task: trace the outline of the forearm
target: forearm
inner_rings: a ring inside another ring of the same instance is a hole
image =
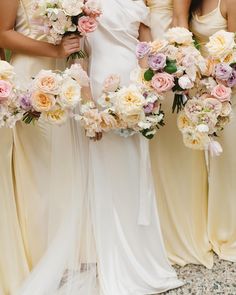
[[[54,58],[58,57],[57,46],[50,44],[46,42],[38,41],[23,35],[13,30],[5,30],[7,31],[0,30],[0,43],[2,47],[10,49],[13,52],[22,53],[22,54],[38,56],[54,57]]]
[[[172,26],[175,27],[179,26],[180,27],[184,27],[188,28],[189,10],[191,2],[191,0],[173,0],[173,15]]]

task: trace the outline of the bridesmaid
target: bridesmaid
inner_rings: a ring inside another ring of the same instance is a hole
[[[46,247],[47,233],[44,226],[47,220],[48,201],[46,197],[46,190],[49,186],[50,180],[50,157],[51,129],[48,125],[40,123],[35,126],[28,126],[23,123],[19,123],[14,130],[1,129],[0,160],[0,166],[6,168],[0,172],[0,190],[1,204],[6,204],[1,207],[0,237],[1,241],[0,252],[0,273],[4,280],[4,292],[11,295],[16,287],[27,273],[38,261]],[[2,47],[9,48],[12,52],[11,62],[15,69],[18,79],[24,88],[28,80],[42,69],[54,69],[64,66],[64,59],[71,54],[79,50],[79,37],[70,37],[63,39],[60,45],[53,45],[45,42],[43,34],[36,33],[36,29],[30,21],[30,10],[33,4],[33,0],[14,0],[8,1],[0,0],[0,9],[2,13],[0,21],[0,43]],[[58,58],[62,59],[61,65],[57,62]],[[20,229],[16,215],[19,217]],[[13,179],[16,180],[13,186]],[[10,228],[8,233],[7,226]]]
[[[173,94],[168,94],[162,105],[166,115],[166,126],[160,130],[155,139],[151,141],[150,145],[154,179],[156,187],[158,206],[160,213],[160,218],[165,241],[170,260],[174,263],[181,265],[189,263],[200,263],[210,268],[213,264],[213,258],[211,252],[211,246],[208,240],[207,231],[207,173],[205,164],[204,153],[189,150],[183,144],[181,135],[177,127],[176,119],[176,115],[171,113],[171,107],[173,99]],[[152,34],[154,39],[163,38],[165,32],[171,25],[188,27],[188,13],[190,0],[149,0],[148,3],[151,9]]]
[[[235,154],[236,144],[236,138],[235,134],[236,126],[235,118],[220,136],[219,140],[223,148],[223,153],[220,157],[210,158],[209,186],[208,224],[209,237],[215,252],[223,259],[232,261],[236,261],[236,216],[235,212],[236,200],[236,184],[235,180],[236,170],[236,158]],[[197,39],[201,45],[202,54],[207,55],[205,45],[211,35],[219,30],[236,31],[236,10],[235,1],[231,0],[197,0],[192,2],[191,8],[193,15],[191,22],[191,28]],[[236,110],[236,95],[234,95],[232,101],[232,106],[235,114]]]

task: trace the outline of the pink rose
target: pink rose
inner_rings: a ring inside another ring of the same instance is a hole
[[[211,93],[211,95],[212,95],[216,98],[221,102],[230,101],[232,91],[231,88],[227,87],[222,84],[218,84],[218,85],[214,87]]]
[[[79,18],[78,25],[78,31],[82,33],[80,34],[85,34],[90,33],[96,30],[97,26],[97,21],[95,19],[88,16],[81,16],[83,17]]]
[[[156,91],[158,93],[166,92],[172,89],[175,84],[174,83],[174,77],[171,75],[167,73],[158,73],[153,76],[151,83],[152,86]]]
[[[12,90],[12,86],[9,82],[2,80],[0,80],[0,101],[6,100],[9,96],[10,95]]]

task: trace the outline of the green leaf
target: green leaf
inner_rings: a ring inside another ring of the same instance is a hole
[[[166,64],[166,68],[165,66],[164,71],[170,74],[172,74],[176,72],[177,72],[176,60],[167,60]]]
[[[144,79],[147,81],[151,81],[154,75],[154,71],[152,69],[148,69],[144,74]]]

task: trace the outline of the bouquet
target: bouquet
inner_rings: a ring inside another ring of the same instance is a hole
[[[50,70],[41,70],[32,81],[30,85],[26,91],[22,91],[19,99],[21,106],[24,111],[23,121],[28,124],[39,119],[54,124],[63,124],[71,114],[74,108],[77,106],[81,99],[81,87],[88,86],[89,82],[88,76],[79,64],[74,64],[69,68],[68,68],[63,72],[54,72]]]
[[[98,109],[94,104],[88,108],[82,109],[82,115],[80,119],[83,125],[87,131],[87,135],[92,137],[99,132],[107,132],[112,130],[122,136],[130,136],[136,133],[140,133],[147,138],[150,139],[154,136],[158,128],[164,125],[164,114],[161,110],[161,108],[158,95],[135,83],[131,83],[128,87],[120,87],[120,77],[117,75],[110,75],[105,81],[103,87],[103,94],[98,100]]]
[[[15,126],[16,122],[22,119],[23,114],[21,108],[20,103],[18,99],[18,88],[15,83],[14,79],[15,73],[14,74],[14,69],[8,62],[0,60],[0,127],[7,127],[11,128]]]
[[[182,109],[188,98],[189,91],[194,88],[195,84],[200,76],[202,72],[206,70],[206,65],[204,59],[194,45],[194,41],[191,32],[184,28],[180,28],[176,27],[168,30],[166,34],[166,40],[156,40],[152,43],[144,42],[139,43],[136,49],[136,54],[139,59],[146,57],[148,62],[148,69],[143,74],[143,79],[157,94],[162,95],[169,91],[173,91],[175,94],[174,100],[172,108],[172,112],[178,112]]]
[[[40,0],[33,6],[33,19],[42,29],[47,35],[48,42],[55,44],[59,44],[63,36],[65,36],[72,33],[77,34],[82,37],[96,30],[98,25],[98,18],[101,14],[100,4],[99,0]],[[72,55],[72,58],[83,58],[87,55],[81,50],[79,52]]]
[[[191,148],[203,150],[208,150],[212,156],[219,155],[222,151],[222,146],[213,138],[217,136],[218,132],[223,130],[225,126],[229,123],[232,115],[231,100],[232,92],[232,88],[236,86],[236,45],[234,40],[235,34],[224,31],[219,31],[210,37],[209,41],[206,45],[209,55],[206,59],[207,67],[205,74],[201,79],[197,88],[197,92],[192,100],[189,100],[185,106],[183,113],[179,116],[178,123],[180,129],[183,134],[185,145]]]

